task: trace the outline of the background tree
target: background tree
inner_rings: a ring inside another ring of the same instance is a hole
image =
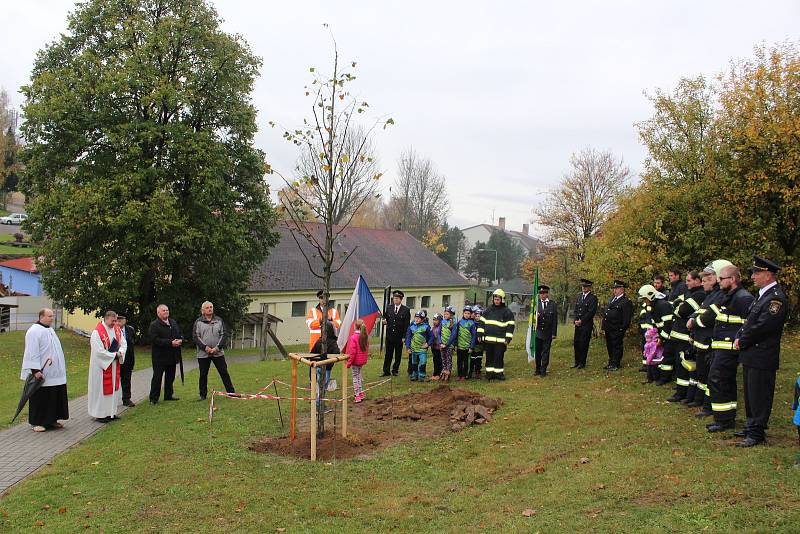
[[[445,250],[436,254],[455,270],[460,271],[465,268],[467,255],[467,243],[466,238],[461,230],[456,227],[450,227],[446,221],[442,227],[443,235],[442,240]]]
[[[356,117],[367,110],[368,103],[353,97],[347,88],[356,78],[352,73],[357,63],[351,62],[344,70],[340,67],[338,50],[335,41],[332,74],[328,76],[318,75],[313,67],[309,70],[314,77],[310,86],[306,86],[306,95],[312,97],[312,117],[304,120],[302,128],[284,131],[284,139],[300,147],[301,158],[297,168],[298,175],[291,181],[284,177],[287,193],[281,197],[282,209],[286,214],[292,237],[306,260],[309,271],[320,280],[323,290],[330,292],[332,275],[343,267],[355,250],[342,250],[336,243],[337,238],[344,233],[362,206],[374,197],[375,185],[382,175],[374,164],[369,139],[376,127],[381,124],[384,129],[395,122],[390,118],[377,119],[370,128],[363,130],[357,124]],[[327,353],[327,322],[322,321],[322,352]],[[308,223],[308,211],[320,224]]]
[[[567,321],[574,296],[578,291],[579,270],[582,266],[576,259],[576,252],[565,246],[547,247],[543,257],[528,256],[520,263],[520,276],[532,284],[534,280],[534,269],[538,267],[540,284],[546,284],[551,288],[550,297],[558,303],[562,321]],[[587,253],[587,260],[593,256]]]
[[[19,178],[20,164],[18,158],[19,146],[16,133],[17,114],[12,105],[5,89],[0,88],[0,202],[2,209],[6,209],[8,193],[17,189]]]
[[[558,188],[549,192],[546,201],[534,210],[537,221],[545,230],[547,240],[552,244],[570,247],[581,261],[585,258],[585,242],[594,235],[615,207],[616,199],[625,187],[630,171],[621,160],[616,159],[611,152],[599,152],[588,147],[577,154],[573,154],[570,160],[571,169],[564,177]]]
[[[244,310],[248,277],[277,240],[272,228],[275,218],[264,179],[264,155],[253,147],[256,111],[249,99],[260,62],[241,37],[223,33],[217,12],[202,0],[91,0],[80,4],[68,19],[68,31],[39,52],[25,94],[23,134],[26,140],[24,188],[28,198],[28,227],[36,244],[43,284],[47,292],[67,309],[127,311],[139,329],[152,319],[158,302],[168,303],[175,318],[187,326],[203,300],[210,299],[231,323]]]
[[[392,189],[390,200],[387,206],[387,221],[391,227],[398,227],[407,231],[420,241],[429,228],[439,229],[446,220],[450,209],[445,177],[438,173],[431,159],[420,157],[412,147],[403,152],[398,162],[398,177]]]
[[[469,277],[477,279],[478,285],[481,285],[483,278],[490,282],[494,276],[494,270],[495,260],[494,253],[480,250],[486,248],[487,244],[477,240],[475,244],[468,254],[465,269],[465,274]]]
[[[366,200],[355,213],[351,221],[352,226],[367,228],[380,229],[386,228],[384,216],[384,206],[379,193],[376,193]]]
[[[518,275],[520,263],[525,256],[524,249],[504,232],[500,230],[495,230],[486,243],[478,241],[470,252],[467,261],[467,274],[478,278],[479,284],[482,278],[496,282],[513,278]],[[497,251],[496,258],[492,251]],[[495,275],[495,260],[496,262],[496,278]]]

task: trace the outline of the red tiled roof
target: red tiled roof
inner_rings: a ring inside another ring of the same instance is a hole
[[[24,271],[31,273],[38,273],[33,257],[24,257],[22,258],[14,259],[5,261],[0,264],[2,266],[12,268],[17,270]]]

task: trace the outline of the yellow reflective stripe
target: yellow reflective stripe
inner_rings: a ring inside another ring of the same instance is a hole
[[[695,371],[696,369],[696,362],[695,362],[682,358],[681,361],[681,365],[687,370],[691,372]]]
[[[673,370],[673,366],[671,365],[664,364],[660,364],[659,367],[660,370],[667,371],[671,371]]]
[[[702,328],[705,328],[705,326],[702,322],[700,316],[699,316],[695,318],[696,325]]]
[[[505,323],[506,326],[515,326],[516,322],[515,320],[510,320]]]
[[[476,331],[478,332],[482,332],[486,331],[481,327],[478,327]]]
[[[709,346],[709,345],[698,342],[700,341],[694,340],[693,342],[693,346],[702,350],[708,350]]]
[[[641,323],[640,326],[641,329],[647,330],[654,327],[655,326],[649,323]]]
[[[711,344],[712,349],[734,350],[733,343],[732,341],[721,341],[713,340]]]
[[[726,411],[737,410],[737,402],[729,402],[727,403],[712,403],[712,410],[717,412]]]
[[[698,382],[691,378],[689,380],[689,385],[692,386],[692,385],[697,386]]]
[[[485,322],[486,324],[501,327],[507,326],[509,324],[508,322],[504,322],[492,320],[485,320],[482,316],[481,318],[482,322]],[[510,324],[514,324],[514,321],[511,321]]]
[[[484,341],[501,343],[505,343],[506,339],[504,338],[495,337],[491,336],[486,336],[482,339],[484,339]]]
[[[310,329],[309,332],[312,333],[317,333],[321,334],[321,329]]]
[[[715,315],[719,315],[721,312],[721,310],[717,305],[712,303],[710,306],[710,307],[715,314]]]
[[[688,304],[695,310],[697,310],[699,309],[699,305],[693,298],[689,298],[686,302]]]
[[[682,378],[677,378],[676,381],[677,385],[680,386],[687,386],[687,388],[690,384],[688,380],[680,379]]]
[[[494,372],[495,370],[495,368],[491,367],[486,367],[483,369],[487,372]]]
[[[669,314],[661,317],[661,320],[664,321],[672,320],[674,315],[673,314]]]
[[[493,372],[500,373],[504,372],[504,368],[495,368],[494,367]]]
[[[666,332],[662,331],[661,330],[660,335],[661,337],[665,339],[669,339],[669,335]]]
[[[513,338],[513,333],[509,332],[506,333],[506,338]]]
[[[717,321],[732,324],[743,324],[745,320],[741,317],[736,315],[728,314],[719,314],[717,317]]]
[[[674,331],[671,331],[670,336],[671,337],[675,339],[677,339],[685,341],[689,341],[690,338],[688,334],[686,334]]]
[[[644,357],[642,360],[642,365],[647,365],[647,361]]]

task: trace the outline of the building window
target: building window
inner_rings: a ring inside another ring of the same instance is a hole
[[[293,301],[292,304],[292,308],[291,317],[304,317],[306,314],[306,301]]]
[[[421,304],[422,308],[429,308],[430,306],[431,297],[429,296],[423,296],[421,300]]]
[[[443,295],[442,298],[442,306],[443,308],[449,306],[450,306],[451,295]]]
[[[406,300],[406,306],[410,309],[415,309],[416,307],[416,297],[407,297]]]

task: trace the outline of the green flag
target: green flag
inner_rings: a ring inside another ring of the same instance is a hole
[[[528,363],[535,362],[536,338],[535,332],[538,316],[538,301],[537,301],[539,289],[539,268],[535,266],[534,273],[534,280],[531,301],[531,310],[529,316],[529,323],[526,341],[526,349],[528,357]]]

